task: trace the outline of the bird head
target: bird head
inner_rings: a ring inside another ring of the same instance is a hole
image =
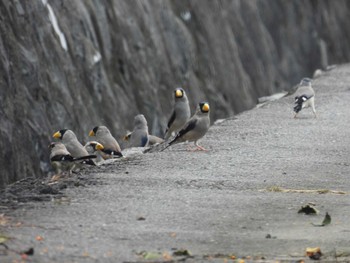
[[[89,133],[89,136],[96,136],[96,134],[99,128],[99,126],[94,127]]]
[[[53,138],[60,139],[62,139],[63,135],[65,134],[68,129],[64,129],[60,130],[56,132],[53,134]]]
[[[312,80],[309,78],[303,78],[300,83],[301,86],[307,86],[311,84]]]
[[[207,102],[200,102],[199,104],[199,108],[202,113],[208,113],[210,108],[209,105],[209,103]]]
[[[175,98],[182,98],[184,95],[184,90],[181,88],[176,88],[175,91]]]
[[[92,141],[88,143],[95,151],[99,150],[101,150],[99,151],[104,150],[104,146],[98,142],[96,141]]]

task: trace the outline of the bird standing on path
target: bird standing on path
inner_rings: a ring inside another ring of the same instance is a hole
[[[209,104],[206,102],[200,102],[197,108],[195,113],[186,123],[173,139],[168,142],[167,145],[163,150],[172,145],[173,144],[188,141],[194,142],[195,146],[196,146],[196,150],[201,150],[206,151],[206,149],[198,144],[198,140],[202,138],[206,133],[210,127]]]
[[[103,145],[99,143],[96,141],[90,141],[86,143],[84,147],[87,151],[89,154],[93,154],[97,156],[97,157],[96,161],[99,162],[102,160],[101,151],[105,150],[104,149]]]
[[[296,118],[298,113],[304,108],[311,107],[314,114],[315,118],[317,117],[315,107],[315,101],[314,103],[315,97],[315,92],[312,87],[311,83],[311,79],[307,78],[303,78],[300,83],[298,88],[295,93],[295,102],[294,111],[295,113],[294,118]]]
[[[175,133],[181,129],[191,116],[191,113],[189,103],[187,96],[185,92],[182,88],[176,88],[174,92],[175,94],[175,103],[173,112],[168,122],[167,127],[165,134],[165,140],[168,140],[172,135],[172,133]]]
[[[54,142],[49,145],[50,150],[51,148],[50,158],[50,162],[56,173],[57,174],[61,174],[66,172],[70,175],[72,171],[76,164],[83,163],[86,161],[91,161],[90,159],[97,156],[89,155],[76,158],[75,158],[71,155],[63,143],[59,142]]]
[[[122,157],[121,149],[118,142],[117,141],[112,135],[109,130],[106,126],[96,126],[89,132],[89,136],[94,136],[96,137],[96,141],[103,145],[104,149],[102,150],[101,151],[101,155],[103,159],[109,159],[118,157]]]
[[[84,147],[78,140],[74,132],[68,129],[63,129],[58,131],[53,134],[53,138],[60,139],[65,146],[66,148],[73,158],[77,158],[82,157],[89,156],[89,154]],[[95,165],[95,163],[91,160],[86,160],[86,164]]]
[[[140,114],[135,116],[134,121],[134,128],[131,134],[130,135],[130,146],[133,147],[144,147],[148,146],[149,140],[148,128],[147,121],[144,116],[145,115]]]

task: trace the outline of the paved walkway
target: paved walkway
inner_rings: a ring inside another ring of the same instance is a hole
[[[3,209],[5,214],[11,218],[1,226],[1,233],[15,238],[6,242],[11,249],[22,250],[33,247],[35,254],[29,257],[30,262],[136,262],[149,260],[159,262],[170,260],[190,262],[230,262],[230,255],[248,260],[264,260],[286,259],[293,261],[307,259],[304,255],[306,247],[320,247],[326,261],[350,259],[350,196],[341,192],[350,193],[349,167],[350,163],[350,67],[346,64],[326,73],[314,81],[318,119],[314,118],[311,109],[302,110],[298,119],[293,119],[293,97],[289,96],[263,105],[212,126],[201,144],[210,150],[206,152],[188,152],[185,145],[177,145],[159,153],[150,153],[98,168],[80,176],[75,182],[84,182],[84,186],[70,186],[63,191],[64,196],[57,195],[47,202],[28,202],[14,210]],[[298,214],[298,209],[312,202],[320,213],[314,216]],[[314,227],[312,223],[321,224],[327,211],[331,216],[332,223],[324,227]],[[21,257],[11,252],[6,256],[0,254],[0,262],[10,262]],[[192,256],[173,256],[174,251],[185,250],[189,250]],[[309,192],[300,190],[323,190]]]

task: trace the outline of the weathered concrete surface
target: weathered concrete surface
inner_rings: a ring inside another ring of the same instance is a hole
[[[214,256],[209,262],[223,262],[223,258],[215,259],[216,254],[233,254],[239,257],[250,256],[254,258],[303,260],[306,247],[320,247],[327,262],[335,260],[335,256],[346,256],[346,260],[350,260],[350,223],[349,194],[286,193],[266,191],[273,186],[291,189],[323,189],[350,192],[349,169],[350,124],[349,120],[350,104],[350,65],[344,65],[326,73],[314,81],[318,119],[314,118],[310,109],[302,110],[299,119],[293,119],[292,107],[293,97],[289,96],[246,112],[211,127],[201,144],[208,148],[209,152],[189,152],[184,144],[177,145],[162,152],[145,154],[116,163],[100,167],[73,178],[76,182],[91,182],[83,187],[69,187],[63,191],[65,197],[54,195],[51,202],[28,202],[20,205],[17,210],[5,209],[6,201],[2,205],[2,212],[11,219],[2,226],[0,233],[15,238],[5,243],[12,249],[22,250],[32,247],[36,250],[32,262],[133,262],[145,260],[136,254],[143,251],[172,253],[174,248],[190,250],[194,258],[187,258],[185,262],[203,262],[205,254]],[[314,216],[308,216],[296,213],[300,207],[313,202],[321,214]],[[324,227],[314,227],[310,223],[321,223],[326,212],[332,216],[331,224]],[[0,255],[0,262],[11,262],[20,256],[11,253],[6,256]],[[15,199],[8,189],[1,200]],[[43,237],[42,241],[35,240],[38,235]],[[14,227],[18,221],[23,224]],[[269,233],[272,238],[266,238]]]
[[[200,100],[208,100],[212,106],[211,119],[224,118],[255,106],[258,97],[289,89],[291,83],[295,83],[305,76],[310,76],[315,69],[350,61],[349,1],[345,0],[301,0],[288,1],[234,0],[213,1],[193,0],[189,1],[167,0],[130,1],[120,0],[107,1],[85,0],[56,0],[14,1],[0,0],[0,168],[0,187],[26,177],[46,175],[50,170],[47,147],[54,131],[65,128],[73,130],[81,141],[87,142],[89,129],[97,125],[107,125],[118,139],[131,129],[134,116],[140,113],[144,114],[149,123],[152,134],[162,135],[168,118],[171,114],[172,90],[179,85],[186,89],[193,110]]]

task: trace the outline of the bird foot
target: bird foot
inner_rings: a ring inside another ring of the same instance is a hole
[[[208,150],[201,146],[198,145],[194,148],[189,148],[188,150],[192,152],[199,151],[208,151]]]

